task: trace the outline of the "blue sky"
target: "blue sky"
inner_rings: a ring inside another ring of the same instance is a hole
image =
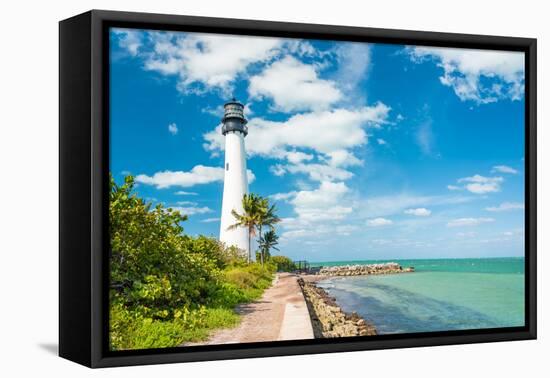
[[[190,216],[184,224],[185,233],[218,236],[223,182],[223,137],[219,129],[223,103],[234,96],[245,104],[250,133],[245,140],[248,158],[250,190],[276,202],[282,222],[278,227],[281,253],[294,258],[312,261],[414,258],[524,256],[524,53],[237,36],[121,29],[111,30],[111,171],[118,182],[128,173],[136,176],[138,194],[150,201],[179,209]]]

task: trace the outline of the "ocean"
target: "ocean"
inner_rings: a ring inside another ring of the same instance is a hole
[[[375,326],[379,334],[406,333],[522,326],[525,320],[524,297],[524,258],[480,258],[478,259],[441,259],[327,262],[311,264],[313,266],[327,266],[376,263],[394,261],[405,267],[412,266],[416,269],[414,273],[329,278],[317,284],[326,290],[346,312],[356,312]]]

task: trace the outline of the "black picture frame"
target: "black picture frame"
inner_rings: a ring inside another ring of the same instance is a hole
[[[59,22],[59,139],[60,168],[59,281],[59,356],[90,367],[102,367],[305,354],[519,340],[536,339],[536,44],[537,39],[321,25],[153,14],[93,10]],[[525,246],[525,327],[392,335],[290,341],[111,352],[107,349],[108,333],[108,221],[109,107],[108,30],[111,26],[136,28],[223,33],[228,34],[304,38],[518,51],[524,52],[526,61],[525,92],[525,225],[526,229]]]

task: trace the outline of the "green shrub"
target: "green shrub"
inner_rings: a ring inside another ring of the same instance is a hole
[[[267,265],[263,266],[257,263],[242,267],[236,267],[228,269],[223,273],[226,281],[234,284],[241,288],[264,288],[266,284],[270,284],[272,280],[275,266],[273,265]]]
[[[296,270],[297,268],[293,261],[289,258],[285,256],[271,256],[270,261],[272,263],[276,265],[276,270],[279,271],[290,272]]]
[[[242,294],[241,302],[249,302],[260,297],[264,290],[272,284],[274,270],[267,266],[262,267],[260,264],[250,264],[249,266],[243,267],[232,268],[225,271],[224,278],[227,283],[240,290]]]
[[[233,269],[225,272],[225,277],[227,281],[233,284],[239,288],[243,289],[251,287],[255,287],[256,283],[256,276],[249,272],[241,269]]]
[[[227,248],[216,239],[203,236],[193,237],[183,234],[182,224],[188,217],[159,205],[155,207],[139,198],[133,191],[133,178],[129,176],[122,185],[117,185],[111,177],[109,216],[111,244],[110,257],[110,348],[114,350],[158,348],[178,346],[185,342],[205,340],[213,329],[232,327],[238,324],[240,318],[233,309],[239,304],[255,300],[271,285],[274,273],[279,267],[278,262],[270,262],[263,265],[256,263],[248,264],[240,250],[234,247]]]
[[[201,341],[207,338],[211,330],[223,327],[233,327],[239,323],[239,317],[232,309],[222,308],[210,308],[202,307],[197,310],[190,311],[186,309],[179,310],[180,316],[170,320],[160,320],[144,317],[138,311],[129,311],[122,306],[112,304],[110,314],[111,331],[110,336],[111,345],[113,350],[123,350],[157,348],[172,347],[180,345],[185,342]]]
[[[161,314],[165,310],[171,313],[172,309],[200,305],[207,296],[212,284],[218,282],[221,276],[220,263],[215,257],[223,253],[221,244],[205,237],[193,238],[182,235],[183,230],[181,224],[187,217],[158,205],[154,208],[132,193],[134,183],[132,177],[127,177],[124,184],[119,186],[111,179],[110,203],[111,269],[111,294],[115,301],[122,302],[129,306],[139,308],[155,308]]]
[[[216,290],[212,292],[212,295],[210,299],[209,306],[217,308],[224,308],[231,309],[235,308],[238,304],[243,303],[249,302],[251,300],[245,291],[240,287],[232,283],[224,282],[216,288]]]

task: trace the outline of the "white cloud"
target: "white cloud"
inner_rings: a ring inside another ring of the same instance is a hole
[[[342,96],[341,92],[337,89],[335,83],[331,81],[320,79],[314,65],[305,64],[291,56],[287,56],[273,63],[261,73],[250,78],[249,93],[253,98],[261,98],[265,97],[273,100],[276,109],[286,112],[309,110],[323,110],[328,109],[331,105],[340,100]]]
[[[171,206],[167,208],[170,208],[175,211],[179,211],[181,215],[187,215],[189,216],[197,214],[204,214],[213,212],[213,210],[207,207],[187,206],[188,207],[182,206]]]
[[[188,205],[195,206],[199,203],[192,201],[179,201],[178,200],[177,205],[185,206]]]
[[[523,210],[525,206],[524,205],[523,203],[515,202],[504,202],[499,205],[494,207],[487,207],[486,210],[492,212],[499,212],[515,210]]]
[[[275,201],[281,201],[279,200],[285,201],[290,199],[294,197],[298,193],[295,191],[290,191],[292,192],[282,193],[277,193],[269,196],[269,198],[270,198]]]
[[[372,227],[376,227],[387,226],[393,224],[393,221],[390,220],[385,218],[380,217],[376,218],[367,220],[367,226]]]
[[[151,185],[155,186],[159,189],[168,188],[173,186],[186,187],[190,187],[201,184],[207,184],[215,182],[223,182],[224,176],[224,169],[220,167],[210,167],[201,165],[197,165],[187,172],[183,171],[165,171],[157,172],[150,176],[142,174],[136,176],[135,181],[142,184]],[[247,172],[249,183],[253,182],[256,176],[249,169]]]
[[[341,149],[343,150],[338,150],[327,153],[328,158],[328,164],[333,167],[344,167],[359,166],[363,164],[363,161],[359,159],[352,153],[347,150]]]
[[[314,156],[311,154],[304,153],[299,151],[288,151],[290,152],[286,152],[286,158],[289,162],[293,164],[297,164],[302,162],[304,161],[308,161],[312,160]]]
[[[291,202],[294,206],[294,210],[298,215],[301,220],[312,221],[340,219],[352,212],[352,207],[340,206],[342,197],[350,190],[344,183],[335,183],[326,181],[321,183],[317,189],[310,191],[299,191]]]
[[[521,240],[522,238],[523,240],[525,232],[524,228],[517,228],[508,231],[502,232],[502,235],[505,236],[519,236]]]
[[[296,230],[292,230],[284,231],[281,235],[281,239],[284,240],[292,239],[296,239],[315,236],[319,234],[319,230],[307,229],[294,229]]]
[[[450,205],[464,203],[472,200],[474,197],[457,196],[425,196],[403,193],[393,195],[370,197],[358,201],[355,206],[360,214],[365,218],[384,217],[403,213],[407,209],[429,206]]]
[[[347,204],[346,196],[349,192],[349,188],[343,183],[322,182],[316,189],[287,193],[278,194],[279,198],[287,200],[294,208],[295,217],[282,218],[281,226],[284,230],[282,237],[286,239],[314,237],[315,236],[337,232],[341,234],[345,234],[352,231],[352,225],[340,224],[353,212],[352,207]]]
[[[466,185],[465,188],[469,191],[473,193],[479,194],[483,194],[493,192],[497,192],[501,189],[500,188],[499,184],[495,182],[490,182],[492,183],[471,183]]]
[[[320,182],[327,181],[344,181],[353,177],[353,173],[343,168],[345,167],[354,166],[363,164],[363,162],[357,158],[350,152],[346,150],[338,150],[327,153],[326,157],[320,156],[319,159],[324,163],[306,163],[302,162],[314,159],[314,155],[295,151],[282,153],[291,164],[276,164],[270,167],[270,171],[276,176],[283,176],[287,173],[296,174],[306,174],[311,180]]]
[[[127,50],[130,55],[135,56],[138,54],[139,49],[142,45],[141,36],[142,33],[131,29],[123,29],[117,28],[112,31],[118,36],[118,43],[120,47]]]
[[[362,81],[367,77],[371,61],[371,49],[369,44],[362,42],[347,42],[339,44],[335,51],[338,62],[338,67],[334,79],[337,84],[347,95],[345,100],[354,100],[365,101],[365,94],[364,90],[359,91],[357,90]]]
[[[281,176],[285,175],[287,171],[286,170],[285,166],[280,164],[275,164],[277,165],[272,166],[269,168],[270,172],[274,174],[276,176]]]
[[[172,135],[176,135],[178,132],[178,128],[176,124],[174,123],[170,123],[168,126],[168,130]]]
[[[344,236],[348,236],[352,234],[355,230],[356,231],[360,229],[360,227],[353,225],[339,225],[334,228],[334,232],[338,235]]]
[[[492,172],[504,173],[511,174],[518,174],[519,172],[519,171],[511,167],[504,165],[493,166]]]
[[[247,77],[250,67],[256,64],[265,65],[286,54],[291,54],[302,57],[322,57],[329,53],[314,48],[309,42],[301,40],[269,37],[242,36],[204,33],[164,32],[151,31],[147,32],[135,31],[128,29],[116,29],[119,45],[133,56],[139,56],[143,61],[143,66],[145,70],[153,71],[165,76],[173,76],[178,79],[177,84],[178,89],[184,92],[191,92],[200,93],[213,89],[221,90],[224,95],[230,95],[233,88],[234,81],[239,77]]]
[[[312,44],[307,41],[292,39],[288,39],[290,40],[286,40],[286,46],[288,51],[299,56],[310,56],[308,57],[317,56],[323,56],[324,52],[321,51],[314,48]]]
[[[173,194],[180,195],[186,195],[195,196],[199,194],[195,192],[193,192],[181,191],[177,191]]]
[[[504,181],[502,177],[487,177],[476,174],[476,175],[469,177],[462,178],[457,181],[460,183],[465,183],[464,188],[469,191],[476,194],[484,194],[494,192],[499,192],[501,188],[501,183]]]
[[[523,97],[524,87],[524,53],[500,51],[454,48],[422,47],[408,47],[407,51],[413,61],[417,63],[432,59],[444,72],[440,79],[442,84],[453,88],[456,95],[463,101],[473,101],[479,104],[494,102],[503,99],[519,100]]]
[[[181,171],[167,171],[157,172],[152,176],[148,176],[144,174],[137,175],[135,180],[139,183],[156,186],[158,189],[167,188],[174,186],[185,187],[191,187],[200,184],[206,184],[214,182],[222,182],[224,177],[224,170],[220,167],[210,167],[201,165],[197,165],[187,172]]]
[[[405,214],[423,217],[429,216],[431,215],[431,211],[425,208],[412,208],[410,209],[406,209],[404,212]]]
[[[207,106],[201,109],[201,112],[212,116],[220,119],[223,117],[224,113],[224,108],[222,104],[219,105],[214,107],[210,106]]]
[[[251,155],[259,155],[279,159],[287,160],[290,164],[276,164],[270,167],[270,172],[276,176],[282,176],[288,173],[295,174],[306,174],[311,180],[320,182],[329,181],[344,181],[353,177],[353,173],[344,168],[364,164],[350,150],[367,142],[367,135],[363,127],[370,125],[375,126],[385,122],[390,108],[380,103],[373,106],[354,110],[340,109],[315,113],[298,114],[283,122],[274,122],[261,119],[252,119],[249,123],[249,133],[246,140],[247,152]],[[204,135],[206,142],[204,146],[207,151],[218,152],[224,148],[224,138],[218,125],[216,129]],[[299,148],[318,153],[308,153],[298,150]],[[321,162],[308,162],[316,158]]]
[[[256,178],[254,173],[249,169],[247,169],[247,178],[248,184],[250,184],[255,181]]]
[[[387,143],[384,139],[380,138],[378,138],[377,141],[378,144],[381,145],[387,145]]]
[[[363,145],[367,142],[367,135],[364,129],[365,126],[378,126],[386,122],[390,108],[380,102],[373,106],[368,106],[353,110],[339,109],[295,115],[283,122],[270,121],[259,118],[252,118],[248,124],[250,131],[246,139],[247,152],[252,155],[260,155],[283,158],[286,156],[285,151],[290,148],[308,148],[320,153],[326,154]],[[221,124],[216,129],[209,132],[204,135],[206,142],[204,146],[208,151],[218,151],[224,149],[224,138],[221,132]]]
[[[281,176],[288,172],[295,174],[299,173],[308,175],[311,180],[320,182],[329,181],[341,181],[349,179],[353,177],[353,173],[340,168],[322,164],[301,164],[289,165],[278,165],[274,166],[273,173],[278,176]]]
[[[388,239],[373,239],[372,242],[373,244],[382,246],[383,245],[388,245],[393,243],[393,241]]]
[[[282,40],[277,38],[221,35],[196,33],[184,33],[172,32],[168,33],[158,32],[150,32],[149,36],[153,43],[153,49],[151,53],[145,56],[144,68],[165,75],[178,77],[178,88],[183,91],[203,91],[210,88],[217,88],[228,93],[232,88],[232,83],[239,75],[244,73],[251,64],[259,62],[267,62],[277,55],[282,44]]]
[[[207,218],[200,221],[202,223],[208,223],[219,222],[220,220],[220,218],[216,217],[214,218]]]
[[[396,239],[374,239],[369,242],[374,246],[388,246],[402,248],[406,247],[419,248],[424,248],[432,247],[436,244],[420,240],[414,240],[403,238],[398,238]]]
[[[358,226],[352,225],[333,225],[320,223],[314,225],[314,227],[296,229],[292,229],[283,232],[281,238],[282,242],[285,242],[291,239],[309,239],[302,242],[307,245],[321,245],[335,241],[334,237],[335,235],[342,236],[348,236],[360,229]]]
[[[478,218],[460,218],[449,221],[447,224],[448,227],[458,227],[477,226],[486,223],[490,223],[496,221],[492,218],[487,218],[482,217]]]
[[[469,232],[459,232],[455,235],[459,238],[472,238],[477,236],[477,232],[471,231]]]
[[[469,244],[480,244],[482,245],[492,243],[505,243],[509,245],[511,241],[512,242],[524,242],[524,232],[523,228],[516,229],[490,234],[485,234],[483,238],[475,232],[474,233],[466,232],[457,234],[457,237],[462,238],[462,242]]]
[[[458,191],[463,190],[463,188],[459,186],[453,185],[447,185],[448,190],[454,191]]]
[[[423,154],[428,155],[432,155],[434,147],[434,135],[432,125],[432,121],[431,117],[429,117],[420,124],[416,132],[416,141],[421,150]]]

